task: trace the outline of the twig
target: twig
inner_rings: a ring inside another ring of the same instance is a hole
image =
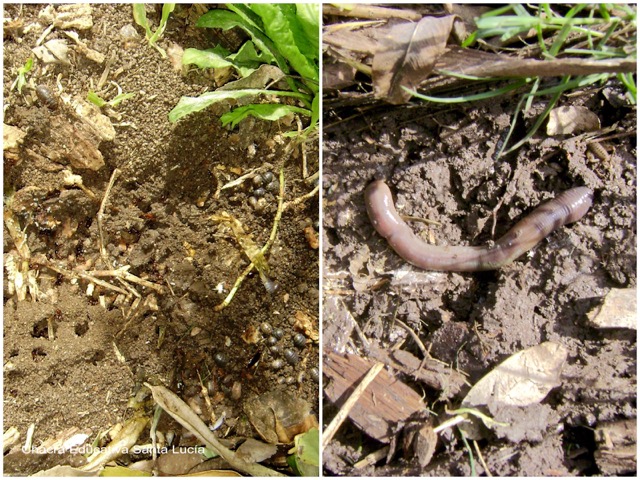
[[[88,273],[82,273],[69,270],[62,268],[52,264],[48,262],[37,262],[40,264],[64,276],[72,278],[78,278],[90,281],[105,288],[128,296],[129,292],[121,288],[99,279]]]
[[[141,278],[127,271],[131,266],[125,266],[114,270],[104,270],[91,272],[92,275],[96,277],[113,277],[132,282],[154,290],[159,293],[164,293],[165,291],[164,287]],[[140,296],[139,295],[136,291],[136,296]]]
[[[104,244],[104,239],[102,225],[102,220],[107,201],[111,190],[120,171],[116,168],[113,172],[106,190],[97,215],[97,219],[99,234],[99,242],[100,240],[99,248],[100,254],[104,264],[108,267],[109,265],[107,253]]]
[[[388,445],[368,455],[363,459],[357,462],[353,465],[355,469],[359,469],[364,468],[368,466],[373,465],[379,461],[387,457],[390,448]]]
[[[477,441],[473,439],[473,444],[477,454],[478,458],[484,469],[486,474],[489,478],[493,476],[490,471],[483,457],[481,452]]]
[[[319,185],[318,183],[313,190],[299,197],[284,204],[284,209],[286,210],[301,203],[302,203],[308,199],[313,197],[318,193],[319,189]]]
[[[426,359],[431,358],[428,351],[418,336],[409,326],[402,321],[397,318],[394,318],[394,322],[398,323],[402,328],[406,330],[409,335],[410,335],[421,351],[423,355],[423,364]],[[422,368],[422,363],[420,368]]]
[[[234,180],[226,184],[219,188],[220,191],[234,187],[239,185],[243,183],[244,181],[253,177],[257,174],[267,170],[273,166],[268,163],[263,163],[260,167],[253,169],[246,174],[241,176]]]
[[[310,176],[305,178],[304,181],[306,183],[310,185],[317,181],[317,180],[319,177],[319,171],[316,171],[315,173]]]
[[[382,362],[376,362],[369,370],[365,376],[342,406],[340,410],[323,432],[322,445],[323,449],[326,448],[337,431],[368,386],[385,366]]]

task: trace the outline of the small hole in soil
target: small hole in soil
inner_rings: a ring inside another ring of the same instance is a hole
[[[32,357],[35,362],[42,360],[47,354],[42,347],[38,347],[32,350]]]
[[[48,322],[46,318],[38,321],[34,324],[33,329],[31,335],[35,338],[48,338]]]
[[[565,430],[563,438],[564,449],[568,462],[574,468],[579,470],[581,476],[592,476],[600,473],[596,465],[594,455],[596,447],[593,429],[581,426],[569,427]]]
[[[93,354],[87,358],[87,362],[91,363],[94,365],[96,365],[105,358],[105,354],[103,350],[98,350],[94,352],[93,353]]]
[[[19,355],[19,349],[13,349],[9,354],[9,356],[10,358],[15,357]]]
[[[64,373],[58,372],[54,372],[53,374],[48,377],[46,381],[49,385],[56,386],[64,386],[66,380],[66,376]]]
[[[77,336],[81,337],[88,331],[89,327],[88,323],[89,322],[85,321],[82,323],[76,324],[74,328],[74,331]]]

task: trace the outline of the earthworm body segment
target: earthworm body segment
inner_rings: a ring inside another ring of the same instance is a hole
[[[564,192],[554,199],[544,203],[519,222],[491,246],[474,247],[466,246],[440,246],[430,245],[418,237],[396,211],[390,190],[384,181],[373,181],[366,189],[365,195],[366,206],[370,220],[378,233],[385,238],[396,253],[411,264],[427,270],[446,271],[477,271],[498,269],[508,264],[532,248],[549,234],[565,224],[574,222],[583,217],[592,205],[593,193],[588,187],[577,187]]]

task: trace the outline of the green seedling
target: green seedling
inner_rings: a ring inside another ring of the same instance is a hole
[[[22,94],[22,90],[27,83],[26,74],[30,72],[33,66],[33,59],[31,56],[26,62],[24,66],[20,67],[18,70],[18,75],[16,79],[11,86],[11,90],[17,88],[18,92]]]
[[[135,3],[133,6],[133,13],[134,21],[145,30],[145,36],[151,46],[155,48],[159,51],[163,58],[166,58],[166,52],[160,47],[156,45],[157,40],[159,39],[164,32],[168,21],[169,16],[175,8],[175,3],[168,3],[163,5],[160,23],[156,31],[154,33],[150,28],[146,14],[145,5],[141,3]]]
[[[90,91],[87,96],[87,100],[100,108],[107,106],[114,108],[124,101],[132,98],[136,95],[133,93],[122,93],[116,96],[111,100],[107,101],[103,99],[93,91]]]
[[[320,42],[319,13],[317,4],[229,4],[226,9],[213,9],[203,15],[197,22],[198,27],[228,30],[234,28],[240,28],[251,37],[233,54],[218,45],[208,50],[186,49],[183,58],[183,64],[196,66],[200,68],[232,68],[241,79],[250,78],[263,65],[275,65],[284,76],[287,89],[271,90],[266,83],[263,88],[241,88],[208,92],[198,97],[183,97],[169,115],[169,121],[174,122],[185,116],[201,110],[217,102],[249,96],[259,98],[260,102],[252,103],[232,110],[220,118],[224,126],[230,124],[232,128],[249,116],[274,121],[290,114],[296,114],[309,117],[311,123],[303,135],[317,129],[319,117],[319,46]],[[273,94],[277,97],[293,97],[302,104],[298,106],[274,102]]]

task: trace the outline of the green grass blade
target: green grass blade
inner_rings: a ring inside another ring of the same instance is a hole
[[[175,3],[168,3],[163,5],[161,18],[160,23],[158,29],[154,32],[149,41],[152,45],[158,40],[164,32],[167,24],[169,15],[172,13],[175,8]]]
[[[499,96],[520,88],[527,83],[528,79],[520,79],[514,83],[498,89],[473,95],[469,95],[457,97],[450,97],[446,98],[440,97],[436,97],[420,94],[413,90],[403,87],[408,93],[417,98],[435,103],[450,104],[469,102],[485,100]]]

